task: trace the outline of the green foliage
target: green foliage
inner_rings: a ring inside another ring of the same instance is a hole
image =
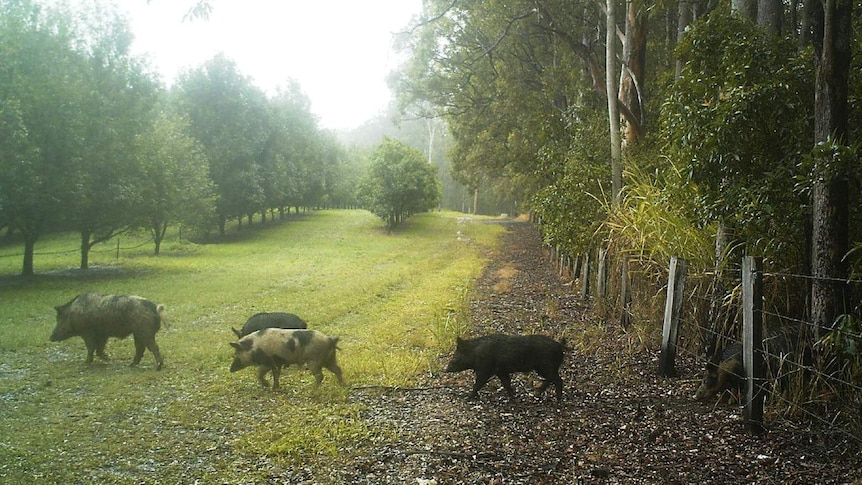
[[[140,214],[139,225],[149,230],[155,244],[154,254],[159,254],[161,242],[170,224],[179,222],[193,231],[203,231],[212,226],[215,220],[214,189],[207,173],[208,165],[203,149],[196,140],[187,135],[187,123],[175,115],[161,113],[154,121],[152,126],[135,140],[135,148],[141,168],[138,184],[142,196],[137,210]]]
[[[189,118],[191,133],[204,147],[209,164],[209,174],[217,190],[216,206],[219,219],[219,229],[223,235],[225,222],[232,218],[238,218],[257,212],[264,204],[263,173],[258,169],[263,156],[264,141],[270,135],[267,126],[266,99],[264,93],[252,85],[251,80],[240,73],[235,63],[222,55],[218,55],[203,66],[184,75],[179,82],[175,94],[180,111]]]
[[[45,232],[71,215],[67,210],[71,205],[74,176],[81,151],[84,103],[83,72],[87,63],[81,52],[75,49],[68,18],[46,13],[30,1],[0,2],[0,85],[0,173],[0,224],[23,234],[25,247],[22,274],[33,274],[33,245]]]
[[[813,144],[813,76],[810,58],[798,53],[794,43],[772,37],[748,21],[733,16],[712,14],[688,32],[677,51],[686,62],[670,96],[666,101],[662,113],[663,136],[669,141],[669,154],[699,187],[699,202],[708,220],[722,221],[734,230],[737,236],[751,246],[750,250],[774,259],[780,266],[788,268],[803,260],[805,250],[803,232],[806,201],[794,190],[802,156]]]
[[[563,42],[541,22],[536,22],[536,5],[532,2],[452,2],[434,1],[426,9],[435,20],[418,25],[413,36],[402,39],[404,48],[411,50],[412,58],[393,79],[402,107],[444,115],[450,128],[455,144],[450,154],[454,179],[470,189],[480,188],[480,196],[492,190],[496,198],[504,200],[504,204],[522,211],[535,191],[549,182],[546,176],[535,169],[542,151],[547,144],[564,143],[566,126],[571,120],[567,111],[580,96],[570,96],[578,86],[580,70]],[[558,11],[566,11],[566,7],[558,4]]]
[[[360,188],[360,197],[367,209],[382,219],[389,230],[401,223],[409,216],[432,209],[438,204],[440,197],[440,184],[436,174],[436,168],[426,162],[421,152],[398,141],[387,138],[375,149],[370,166]]]
[[[540,153],[540,169],[551,182],[536,193],[531,200],[531,205],[536,215],[541,218],[546,243],[569,251],[573,254],[579,254],[590,250],[596,243],[596,233],[605,210],[605,191],[611,190],[608,184],[610,173],[606,150],[597,150],[596,147],[607,147],[607,135],[594,120],[598,113],[590,110],[584,110],[579,116],[583,122],[573,126],[574,135],[569,146],[562,146],[557,152],[550,143]]]
[[[196,234],[207,234],[216,223],[223,234],[228,220],[278,213],[283,216],[288,208],[355,205],[355,180],[343,176],[344,153],[332,134],[322,132],[310,110],[310,102],[293,81],[271,99],[240,73],[233,62],[221,55],[181,77],[169,100],[143,62],[130,54],[131,34],[125,21],[115,9],[60,4],[43,8],[28,0],[0,0],[0,136],[0,229],[24,242],[22,274],[34,274],[34,245],[49,232],[73,229],[79,232],[80,268],[88,268],[91,248],[124,232],[143,227],[151,232],[157,254],[169,223],[180,222]]]

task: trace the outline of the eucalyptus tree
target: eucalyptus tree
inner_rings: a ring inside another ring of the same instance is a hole
[[[532,200],[533,208],[545,213],[548,218],[567,225],[566,204],[555,203],[547,195],[566,196],[562,187],[591,187],[593,197],[598,199],[611,191],[602,186],[610,185],[619,191],[622,169],[618,160],[611,162],[610,150],[598,150],[610,168],[607,179],[575,181],[578,177],[596,176],[597,171],[577,168],[582,163],[592,165],[594,158],[581,158],[574,139],[579,124],[598,122],[595,112],[605,105],[605,137],[590,140],[611,146],[607,119],[608,107],[620,108],[620,112],[634,120],[626,126],[642,128],[641,118],[617,102],[614,88],[608,104],[606,77],[602,66],[605,55],[591,40],[604,33],[605,19],[594,3],[573,4],[553,1],[479,2],[440,2],[429,2],[431,7],[407,44],[414,55],[399,79],[399,90],[404,102],[426,102],[436,106],[445,117],[456,143],[451,153],[454,170],[460,182],[474,188],[482,181],[507,180],[510,186],[518,185],[519,189],[506,191],[525,203],[534,194],[546,189]],[[644,87],[646,83],[640,78],[633,86]],[[618,29],[612,29],[611,39],[616,39]],[[560,230],[545,235],[573,231]]]
[[[266,95],[254,86],[249,78],[242,75],[233,61],[220,54],[197,68],[182,74],[174,89],[179,111],[187,116],[190,121],[190,132],[204,147],[209,164],[209,173],[216,189],[216,207],[219,231],[223,236],[227,220],[251,215],[264,206],[265,195],[262,183],[263,174],[261,168],[269,131]]]
[[[853,17],[854,0],[826,0],[821,2],[811,2],[811,10],[815,70],[814,139],[817,145],[813,151],[812,220],[813,241],[812,256],[812,314],[818,333],[835,327],[838,315],[851,312],[852,305],[849,301],[849,288],[841,282],[849,276],[849,265],[846,256],[849,249],[850,229],[850,202],[853,183],[857,181],[859,153],[859,145],[850,140],[849,111],[849,90],[853,49],[860,46],[858,34],[854,42]]]
[[[556,130],[566,109],[566,96],[551,80],[563,65],[570,66],[565,60],[554,66],[555,52],[559,46],[554,44],[553,34],[536,26],[538,14],[531,2],[514,2],[510,4],[479,2],[429,2],[436,14],[416,29],[413,37],[405,41],[413,56],[395,83],[405,104],[429,103],[445,117],[457,146],[453,154],[453,166],[461,181],[475,189],[483,179],[496,177],[506,172],[530,174],[539,147],[549,136],[548,130]]]

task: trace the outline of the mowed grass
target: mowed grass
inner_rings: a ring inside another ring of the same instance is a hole
[[[37,245],[36,278],[13,276],[20,271],[19,247],[0,247],[0,483],[253,483],[303,470],[324,483],[326,470],[373,442],[397,439],[397,430],[368,426],[361,416],[369,411],[351,400],[351,386],[410,386],[418,374],[436,370],[440,355],[451,351],[453,339],[468,324],[465,309],[471,286],[503,228],[455,213],[421,214],[410,219],[404,227],[388,235],[377,218],[363,211],[319,211],[267,226],[256,225],[217,244],[195,245],[170,237],[157,258],[144,237],[122,237],[118,258],[115,240],[95,249],[88,272],[73,269],[78,260],[75,235],[51,237]],[[229,327],[239,328],[250,315],[260,311],[289,311],[302,316],[312,328],[341,337],[338,358],[350,386],[341,388],[326,370],[323,384],[315,389],[311,374],[294,366],[282,373],[280,391],[259,388],[253,368],[229,373],[233,351],[227,343],[236,340]],[[132,339],[110,340],[106,350],[112,360],[85,365],[86,348],[78,336],[58,344],[47,341],[54,324],[55,307],[86,291],[140,295],[167,306],[170,325],[156,335],[166,366],[159,372],[149,351],[136,369],[128,366],[134,352]]]

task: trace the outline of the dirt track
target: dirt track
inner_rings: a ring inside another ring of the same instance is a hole
[[[475,401],[464,400],[473,378],[472,373],[429,375],[419,388],[390,390],[356,389],[350,398],[368,405],[365,420],[397,428],[401,437],[397,442],[369,443],[358,461],[331,470],[332,483],[442,484],[447,483],[491,484],[590,483],[862,483],[862,455],[859,444],[838,433],[819,433],[800,423],[773,423],[767,435],[756,437],[745,433],[739,407],[717,407],[696,403],[691,399],[700,371],[695,361],[678,361],[679,378],[658,378],[656,351],[632,351],[631,338],[611,324],[605,326],[590,315],[588,304],[579,300],[569,286],[565,286],[549,263],[535,228],[527,222],[508,222],[504,244],[479,281],[471,308],[476,326],[470,335],[480,335],[494,331],[536,333],[567,337],[574,350],[567,354],[562,373],[565,385],[563,403],[557,403],[549,392],[539,400],[530,392],[537,383],[533,376],[518,375],[512,380],[518,398],[510,400],[494,378]],[[585,346],[578,343],[586,339],[592,344]]]

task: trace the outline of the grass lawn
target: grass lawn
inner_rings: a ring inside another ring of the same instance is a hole
[[[232,326],[239,328],[250,315],[262,311],[286,311],[298,314],[314,329],[341,337],[339,359],[349,385],[407,386],[418,374],[436,368],[438,355],[449,352],[456,335],[468,323],[464,307],[471,287],[504,229],[458,213],[417,214],[393,234],[387,234],[379,220],[365,211],[317,211],[274,224],[256,225],[217,244],[197,245],[173,237],[162,245],[162,254],[155,258],[145,236],[126,236],[96,248],[88,271],[77,270],[76,235],[50,236],[36,245],[36,277],[24,279],[15,275],[21,270],[20,246],[0,246],[0,483],[250,483],[266,480],[272,468],[308,467],[319,471],[351,457],[351,450],[370,440],[397,440],[396,430],[367,427],[361,418],[362,410],[326,370],[324,384],[315,390],[311,374],[295,367],[284,370],[279,392],[259,388],[253,368],[230,374]],[[78,336],[58,344],[47,341],[54,324],[54,308],[87,291],[140,295],[167,306],[169,325],[156,335],[166,366],[159,372],[149,351],[137,369],[128,366],[134,352],[132,339],[110,340],[106,349],[112,360],[85,365],[86,348]]]

